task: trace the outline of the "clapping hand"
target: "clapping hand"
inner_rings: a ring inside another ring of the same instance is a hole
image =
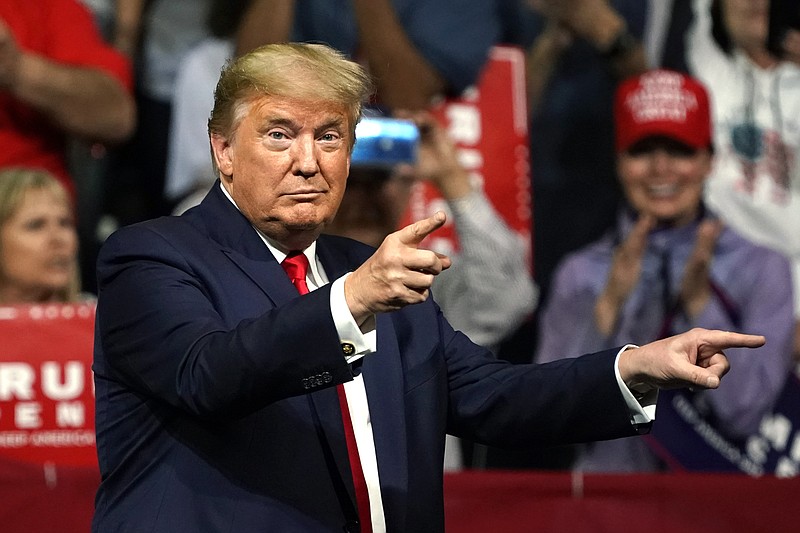
[[[599,332],[607,336],[611,333],[621,309],[631,292],[639,282],[643,255],[647,245],[647,238],[649,233],[655,225],[655,218],[649,215],[642,214],[637,220],[632,230],[623,242],[615,249],[605,288],[597,300],[594,313],[596,326]]]
[[[686,264],[680,290],[680,299],[684,309],[688,316],[693,318],[699,315],[706,305],[710,296],[711,291],[709,275],[715,244],[722,228],[721,222],[713,219],[706,219],[699,226],[694,249]]]

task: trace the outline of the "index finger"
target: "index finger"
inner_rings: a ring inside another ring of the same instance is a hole
[[[398,237],[402,243],[410,245],[418,245],[430,234],[444,225],[446,218],[445,212],[438,211],[433,215],[425,219],[419,220],[405,227],[398,231]]]
[[[766,338],[762,335],[756,335],[717,330],[710,330],[702,341],[702,344],[709,346],[716,350],[723,350],[729,348],[735,348],[739,347],[746,348],[757,348],[765,344]]]

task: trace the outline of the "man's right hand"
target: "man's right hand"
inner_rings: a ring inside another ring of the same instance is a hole
[[[419,244],[430,234],[444,225],[447,216],[440,211],[429,218],[417,221],[387,236],[374,254],[345,280],[344,290],[348,307],[357,323],[361,324],[371,316],[378,313],[397,310],[407,306],[427,300],[434,277],[452,265],[450,258],[432,251],[419,248]]]

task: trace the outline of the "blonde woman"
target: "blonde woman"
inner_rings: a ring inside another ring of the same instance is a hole
[[[79,288],[77,259],[78,241],[71,198],[59,181],[49,173],[41,170],[15,168],[0,170],[0,305],[46,302],[67,302],[79,299]]]

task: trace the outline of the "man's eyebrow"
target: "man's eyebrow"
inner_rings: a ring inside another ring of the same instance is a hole
[[[296,122],[288,118],[277,115],[265,117],[263,125],[267,127],[278,126],[284,126],[293,129],[298,127]]]
[[[279,115],[265,117],[263,124],[264,129],[276,126],[283,126],[293,130],[299,129],[302,126],[294,120]],[[331,128],[342,129],[346,121],[344,117],[337,116],[326,121],[315,127],[315,132],[320,132]]]
[[[322,131],[333,128],[336,129],[341,129],[345,123],[344,117],[335,117],[323,123],[315,129],[318,131]]]

